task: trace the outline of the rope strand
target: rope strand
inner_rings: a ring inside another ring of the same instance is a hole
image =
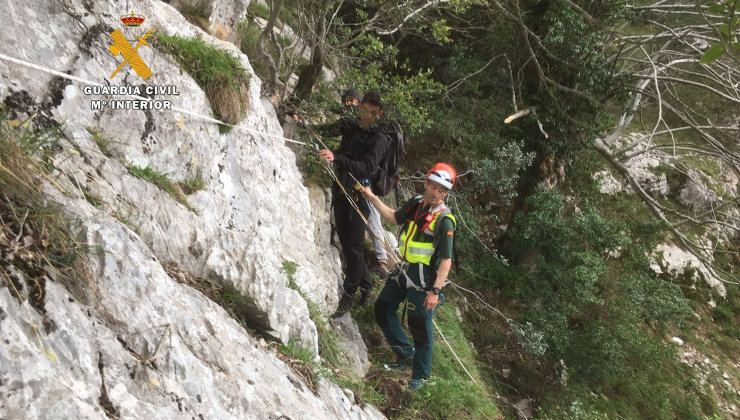
[[[200,119],[210,122],[226,126],[252,134],[282,140],[288,142],[305,145],[306,143],[281,136],[267,133],[241,126],[237,126],[232,124],[226,123],[218,119],[200,114],[177,107],[172,106],[171,109],[188,115]],[[94,82],[80,77],[74,76],[32,63],[9,56],[0,52],[0,59],[54,75],[60,77],[76,82],[94,86],[104,86],[103,84]],[[146,98],[138,95],[126,94],[124,96],[134,98],[140,100],[148,100],[151,98]]]
[[[470,378],[473,383],[477,385],[477,382],[473,377],[460,359],[456,353],[452,348],[450,344],[445,337],[442,332],[435,320],[433,320],[433,322],[438,332],[445,342],[450,350],[451,351],[458,362]]]

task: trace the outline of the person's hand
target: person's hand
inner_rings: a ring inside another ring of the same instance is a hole
[[[376,197],[372,191],[371,188],[366,186],[367,187],[362,187],[359,191],[363,196],[365,199],[371,202]]]
[[[430,310],[434,309],[437,305],[439,300],[439,296],[435,294],[431,291],[429,291],[425,299],[424,304],[425,310]]]
[[[330,150],[326,149],[323,149],[319,150],[319,156],[324,159],[328,162],[333,162],[334,160],[334,155]]]

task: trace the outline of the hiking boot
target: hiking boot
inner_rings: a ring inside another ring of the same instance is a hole
[[[386,277],[388,274],[388,265],[386,260],[379,260],[372,266],[371,271],[372,273],[377,275],[381,277],[382,278]]]
[[[383,365],[386,370],[401,370],[405,369],[413,364],[414,355],[404,358],[399,358],[397,361]]]
[[[414,392],[425,385],[426,385],[427,380],[426,378],[424,379],[412,379],[407,388],[408,391],[413,392]]]
[[[360,292],[360,296],[358,301],[356,302],[355,307],[356,307],[360,308],[365,307],[369,304],[372,290],[370,289],[361,289]]]
[[[342,297],[339,302],[337,309],[335,313],[330,316],[333,318],[337,318],[343,315],[352,309],[355,296],[354,294],[343,293]]]

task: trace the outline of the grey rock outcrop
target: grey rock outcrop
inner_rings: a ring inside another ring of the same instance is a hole
[[[238,32],[238,22],[245,17],[250,0],[173,0],[169,3],[184,15],[189,16],[191,20],[202,19],[204,25],[207,23],[207,29],[214,36],[218,38],[232,43],[238,46],[240,40]],[[207,16],[207,22],[205,18]]]
[[[294,280],[328,314],[336,305],[336,254],[318,249],[309,216],[312,212],[307,191],[296,168],[294,154],[279,140],[281,131],[270,105],[261,101],[259,80],[254,76],[250,85],[250,112],[240,129],[221,136],[215,125],[193,116],[212,114],[201,87],[166,56],[147,47],[140,54],[154,72],[147,84],[177,87],[179,96],[161,96],[183,111],[91,110],[91,101],[102,98],[110,100],[129,99],[118,95],[85,95],[83,84],[60,81],[58,77],[19,66],[0,63],[5,98],[19,95],[22,91],[42,108],[46,103],[48,118],[64,123],[69,142],[64,143],[57,159],[59,172],[76,186],[70,190],[93,196],[104,204],[105,211],[132,224],[160,261],[173,261],[197,276],[209,277],[243,294],[252,314],[251,325],[284,342],[295,336],[316,353],[316,333],[300,295],[287,287],[282,262],[289,259],[298,265]],[[120,11],[113,4],[99,3],[87,11],[84,4],[56,3],[39,12],[35,2],[11,4],[8,16],[27,25],[17,33],[11,30],[3,33],[4,45],[16,45],[20,58],[33,63],[47,63],[46,57],[56,57],[56,65],[80,78],[93,81],[109,77],[117,62],[106,50],[110,42],[107,31],[62,24],[47,37],[46,20],[74,22],[72,15],[91,22],[106,18],[96,26],[115,27]],[[232,45],[209,37],[186,22],[174,9],[160,2],[139,2],[137,13],[147,17],[150,25],[184,37],[202,36],[239,58],[243,67],[251,71],[248,60]],[[187,197],[192,212],[155,185],[129,174],[130,166],[149,167],[177,182],[199,174],[205,182],[205,189]],[[141,81],[130,67],[113,81],[131,85]],[[105,155],[88,131],[96,131],[111,139]],[[74,46],[90,44],[84,52]],[[38,32],[43,43],[29,34]]]
[[[740,212],[736,205],[726,204],[736,196],[739,181],[736,169],[729,167],[719,159],[715,160],[706,156],[694,156],[688,151],[681,155],[672,155],[651,146],[649,133],[634,132],[623,136],[615,140],[610,146],[615,149],[620,149],[625,153],[622,162],[634,179],[646,192],[666,198],[671,193],[670,198],[688,210],[680,210],[695,218],[697,214],[713,212],[721,206],[724,219],[704,224],[705,232],[704,237],[695,242],[703,243],[703,250],[697,251],[701,253],[706,261],[711,262],[714,258],[711,251],[719,244],[729,246],[740,231],[737,222]],[[652,264],[653,271],[674,276],[682,275],[687,271],[691,272],[692,280],[703,280],[721,295],[725,296],[726,292],[723,282],[713,270],[693,254],[671,243],[664,243],[655,248],[655,254],[660,255],[659,261]],[[607,170],[595,173],[593,177],[599,182],[602,194],[614,195],[623,191],[632,193],[632,187],[617,179]],[[687,169],[684,160],[692,160],[697,162]],[[670,187],[666,173],[673,175]],[[705,172],[696,167],[711,168]]]
[[[331,319],[331,326],[338,331],[340,340],[339,345],[341,352],[340,356],[346,365],[350,367],[356,376],[363,377],[369,368],[370,364],[368,357],[366,346],[356,324],[352,320],[348,313],[336,319]]]
[[[719,201],[719,196],[709,188],[697,171],[693,170],[688,170],[688,180],[681,190],[678,198],[681,203],[695,211],[698,211],[711,208],[711,206]]]
[[[0,15],[0,53],[77,78],[72,80],[0,58],[0,99],[11,117],[37,128],[61,127],[66,135],[54,146],[55,187],[47,186],[48,194],[80,223],[81,241],[99,246],[97,254],[89,256],[92,273],[89,301],[82,301],[54,282],[48,282],[46,308],[57,329],[38,332],[41,315],[17,299],[8,288],[0,288],[0,336],[0,396],[0,418],[104,418],[102,407],[113,408],[124,418],[170,418],[202,414],[205,418],[381,418],[371,406],[360,408],[342,390],[324,380],[316,395],[274,355],[258,347],[253,338],[218,306],[198,292],[172,280],[161,267],[169,262],[193,275],[206,278],[239,295],[250,326],[285,343],[295,339],[317,355],[317,333],[301,294],[288,286],[285,261],[296,264],[292,282],[327,315],[336,309],[340,258],[329,242],[326,200],[321,190],[307,190],[295,165],[295,154],[284,145],[272,105],[260,97],[260,85],[246,57],[233,45],[210,36],[189,23],[171,5],[155,0],[135,2],[135,12],[147,19],[140,29],[124,28],[117,19],[128,12],[115,2],[36,2],[25,0],[5,4]],[[200,38],[234,55],[251,76],[248,116],[232,132],[220,135],[217,125],[200,116],[211,117],[211,105],[200,86],[170,57],[146,44],[136,51],[154,74],[144,82],[128,64],[111,81],[110,76],[123,59],[110,53],[111,32],[118,28],[131,43],[152,27],[171,35]],[[174,86],[179,94],[141,93],[147,99],[171,102],[172,110],[94,109],[91,102],[133,99],[116,93],[90,93],[85,87],[106,86]],[[131,173],[132,167],[151,168],[174,182],[200,177],[206,187],[191,194],[171,193]],[[141,362],[156,353],[156,363],[150,367]],[[156,350],[168,327],[168,333],[160,352]]]
[[[83,200],[66,198],[56,193],[56,200],[65,205],[65,213],[79,222],[81,239],[97,245],[98,251],[86,259],[94,279],[84,296],[73,296],[56,282],[46,281],[43,316],[26,301],[20,303],[9,287],[0,288],[0,341],[0,418],[106,418],[106,414],[122,418],[236,418],[383,418],[372,406],[360,407],[346,397],[342,390],[327,381],[322,381],[316,394],[286,365],[256,342],[225,310],[198,292],[171,279],[142,240],[135,233],[113,218],[100,216],[98,211]]]
[[[660,257],[656,264],[650,266],[658,274],[664,272],[673,276],[683,275],[688,270],[691,274],[691,279],[694,281],[702,279],[721,296],[726,296],[726,289],[723,282],[707,269],[703,263],[698,258],[692,254],[671,243],[665,243],[656,247],[655,251]]]
[[[622,192],[624,188],[620,181],[619,181],[607,170],[603,170],[593,174],[593,178],[599,183],[600,191],[602,194],[606,194],[612,196]]]
[[[640,185],[646,191],[655,194],[659,194],[664,196],[669,193],[669,188],[666,175],[665,173],[656,173],[656,169],[666,160],[667,155],[662,152],[648,149],[649,145],[644,140],[644,136],[639,133],[632,133],[619,138],[615,142],[615,147],[623,147],[632,144],[637,144],[628,153],[633,156],[623,162],[629,171],[631,175]],[[631,186],[626,185],[625,190],[630,193],[633,193]]]

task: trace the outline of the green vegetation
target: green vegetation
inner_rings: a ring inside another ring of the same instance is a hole
[[[180,184],[182,188],[184,193],[187,195],[192,193],[198,191],[205,189],[205,183],[199,171],[199,173],[192,177],[184,179]]]
[[[88,132],[92,137],[92,139],[98,146],[100,151],[106,156],[110,156],[109,153],[108,148],[112,141],[112,139],[105,137],[102,133],[97,131],[91,127],[85,127]]]
[[[471,345],[464,330],[464,324],[455,316],[455,307],[459,302],[451,302],[439,307],[435,317],[435,321],[446,341],[440,335],[436,328],[434,334],[434,355],[432,365],[432,375],[427,384],[415,393],[405,391],[406,381],[410,380],[410,370],[400,371],[385,371],[382,365],[394,360],[394,356],[375,321],[373,305],[353,312],[353,318],[357,322],[368,349],[370,360],[374,365],[367,374],[365,383],[342,381],[337,382],[352,389],[366,400],[376,405],[389,417],[403,419],[428,418],[466,418],[489,419],[500,416],[493,390],[485,383],[486,374],[482,370],[475,350]],[[376,289],[381,289],[383,281],[377,281]],[[399,310],[399,317],[402,317],[403,306]],[[469,376],[465,369],[473,376],[475,383]]]
[[[128,167],[129,172],[134,176],[142,179],[155,185],[169,194],[174,199],[185,206],[189,210],[197,213],[197,211],[189,205],[182,188],[179,183],[171,181],[165,174],[158,171],[150,166],[140,167],[133,165]],[[194,183],[191,179],[190,184]]]
[[[281,352],[286,355],[290,357],[301,361],[310,365],[313,361],[313,355],[310,349],[302,345],[301,341],[295,337],[290,337],[288,344],[279,346]]]
[[[89,276],[79,257],[90,252],[95,252],[95,248],[78,242],[70,229],[72,223],[63,213],[59,207],[49,203],[42,193],[43,183],[51,181],[49,173],[53,168],[52,148],[59,142],[64,134],[61,128],[32,129],[30,122],[8,121],[4,112],[0,109],[0,192],[0,257],[0,262],[10,262],[25,275],[20,278],[7,271],[7,265],[0,263],[0,282],[15,291],[14,295],[21,299],[19,291],[26,289],[31,304],[40,311],[44,313],[45,289],[47,274],[65,286],[77,299],[87,299],[89,292]],[[53,357],[53,353],[47,353],[48,357]]]
[[[269,10],[267,5],[256,2],[250,2],[249,7],[248,5],[247,12],[248,16],[254,17],[258,17],[266,20],[269,15]]]
[[[238,23],[238,32],[241,40],[240,45],[240,49],[248,56],[256,74],[264,81],[270,80],[270,71],[268,66],[264,59],[260,56],[257,46],[258,41],[262,33],[260,26],[252,19],[244,19]],[[292,42],[289,38],[283,37],[275,37],[277,44],[269,41],[266,45],[266,52],[272,56],[273,60],[278,60],[281,50],[285,50],[291,46]],[[296,71],[290,67],[280,72],[278,76],[282,82],[286,82],[290,76],[291,70]],[[305,59],[297,57],[295,62],[291,61],[294,65],[299,67],[306,64]],[[299,52],[291,51],[296,54]]]
[[[228,52],[215,47],[198,38],[187,39],[158,32],[155,36],[154,46],[172,55],[186,72],[191,75],[204,90],[216,117],[229,124],[236,124],[244,118],[249,106],[249,77],[237,59]]]
[[[466,174],[457,184],[449,203],[462,221],[458,242],[461,270],[450,278],[483,297],[483,301],[467,298],[457,307],[463,312],[462,337],[453,347],[468,349],[467,340],[476,346],[465,365],[487,366],[477,371],[485,395],[499,394],[495,408],[508,418],[516,415],[510,405],[525,397],[533,397],[536,418],[700,418],[716,416],[721,406],[739,399],[717,382],[712,390],[697,379],[697,369],[681,363],[671,336],[679,336],[687,343],[680,353],[694,349],[721,365],[733,384],[740,383],[736,300],[739,291],[731,286],[723,299],[690,270],[677,278],[651,270],[653,250],[664,242],[681,243],[640,197],[627,192],[611,196],[602,195],[592,174],[607,168],[623,182],[622,175],[593,144],[612,133],[636,94],[635,83],[654,69],[637,63],[658,63],[659,77],[674,78],[641,88],[644,97],[625,133],[658,131],[652,144],[672,157],[675,142],[677,155],[652,171],[666,176],[671,190],[667,197],[654,196],[669,223],[679,221],[676,211],[696,218],[698,213],[677,201],[691,168],[721,200],[730,197],[718,182],[727,166],[737,165],[737,132],[718,128],[733,125],[735,98],[720,97],[727,83],[707,76],[706,66],[695,63],[705,51],[684,50],[680,42],[656,42],[655,33],[668,38],[682,25],[703,25],[711,33],[735,6],[718,3],[709,22],[673,9],[655,14],[644,5],[615,2],[498,2],[496,7],[463,0],[420,15],[403,26],[406,33],[384,36],[359,30],[368,20],[377,25],[386,5],[340,9],[322,43],[331,56],[323,58],[339,76],[332,84],[318,79],[298,109],[311,116],[338,112],[335,94],[348,86],[381,90],[387,117],[400,119],[408,140],[401,179],[419,175],[437,161],[447,161]],[[422,392],[399,402],[390,397],[387,378],[402,379],[372,371],[363,386],[353,385],[360,394],[370,385],[382,399],[377,403],[393,418],[488,418],[492,413],[484,409],[460,410],[466,403],[452,389],[476,394],[444,369],[459,366],[456,361],[437,365],[442,348],[435,347],[434,384],[444,390],[432,398]],[[725,278],[737,281],[739,241],[720,241],[706,224],[683,222],[677,229],[693,241],[711,238],[715,265],[726,271]],[[372,312],[362,310],[355,314],[376,365],[392,358],[374,323]],[[309,182],[329,183],[309,149],[301,167]],[[687,65],[669,68],[675,61],[659,51],[679,49]],[[726,54],[718,59],[723,69],[737,68]],[[293,110],[302,92],[296,92],[284,102]],[[403,187],[418,193],[418,184],[408,182]],[[622,164],[633,149],[615,157]],[[554,187],[550,192],[541,188],[545,179]],[[448,407],[443,415],[435,411],[434,405]],[[515,111],[530,111],[511,120]],[[704,134],[690,127],[705,125]],[[738,203],[724,202],[734,210]]]
[[[297,264],[292,261],[284,260],[282,264],[282,269],[288,278],[287,286],[292,289],[297,291],[306,302],[310,317],[316,326],[318,338],[319,350],[319,355],[328,366],[336,368],[342,365],[339,346],[339,338],[336,330],[329,325],[326,318],[322,313],[319,306],[310,299],[300,288],[296,283],[294,278],[297,268]]]
[[[465,418],[488,419],[499,416],[496,400],[492,392],[484,382],[478,364],[476,351],[470,344],[464,332],[462,323],[455,317],[454,308],[450,304],[438,308],[435,320],[447,341],[442,338],[435,329],[435,345],[431,379],[427,385],[419,390],[410,403],[407,410],[400,418]],[[473,377],[475,382],[465,373],[466,368]],[[457,357],[462,363],[458,362]]]
[[[133,165],[129,167],[129,171],[132,175],[154,184],[170,194],[174,197],[176,194],[174,183],[168,179],[166,175],[157,171],[150,166],[140,167]]]

